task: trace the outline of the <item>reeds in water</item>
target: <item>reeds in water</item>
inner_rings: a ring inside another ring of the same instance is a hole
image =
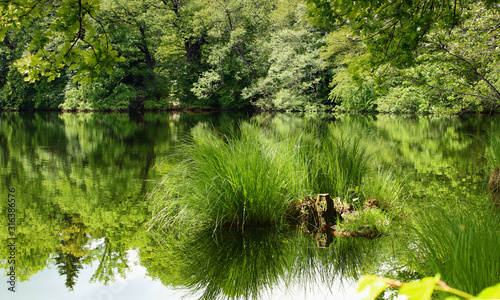
[[[196,227],[207,226],[218,228],[225,226],[242,229],[248,226],[257,226],[285,224],[287,210],[307,196],[313,196],[319,193],[328,193],[348,201],[355,197],[362,197],[362,181],[369,168],[367,149],[359,132],[344,129],[336,124],[327,125],[320,128],[304,126],[304,130],[282,133],[270,127],[247,123],[241,123],[238,134],[222,135],[207,126],[200,125],[194,129],[192,140],[181,148],[186,158],[165,177],[153,194],[154,206],[153,226],[163,228],[171,228],[180,224],[184,228],[189,224]]]
[[[496,122],[491,126],[490,131],[489,144],[486,150],[486,157],[488,162],[490,174],[489,185],[492,200],[498,208],[500,205],[500,123]]]
[[[419,240],[412,251],[417,261],[423,265],[428,274],[440,273],[443,280],[449,285],[472,294],[476,294],[486,287],[496,284],[500,281],[500,232],[500,217],[492,211],[491,205],[485,209],[473,207],[447,211],[441,208],[433,207],[430,214],[420,217],[415,228]]]
[[[312,129],[301,137],[302,159],[302,163],[308,171],[308,184],[314,193],[327,193],[339,197],[348,202],[359,195],[359,191],[363,178],[367,173],[369,159],[366,146],[363,142],[363,137],[360,132],[349,128],[342,127],[336,123],[332,123],[327,126],[325,130]]]
[[[285,211],[304,194],[306,177],[292,146],[293,142],[284,138],[278,139],[270,133],[263,131],[251,124],[242,123],[239,135],[221,136],[209,128],[197,127],[193,133],[193,141],[182,148],[188,158],[169,174],[160,185],[155,198],[157,210],[155,215],[156,221],[162,220],[167,223],[178,220],[189,221],[200,224],[208,223],[215,227],[226,226],[241,228],[251,225],[259,225],[278,224],[285,220]]]

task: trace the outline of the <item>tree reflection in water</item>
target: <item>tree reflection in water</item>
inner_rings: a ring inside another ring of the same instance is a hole
[[[329,249],[318,248],[315,239],[298,231],[249,230],[244,233],[207,231],[202,229],[177,235],[148,233],[145,224],[152,218],[146,194],[153,188],[149,180],[159,180],[175,163],[175,146],[189,134],[191,128],[202,122],[211,123],[222,132],[236,130],[239,120],[249,120],[246,114],[189,115],[149,114],[137,116],[118,114],[0,113],[0,187],[4,196],[7,187],[15,187],[17,196],[16,267],[19,271],[17,280],[30,287],[30,278],[56,265],[68,288],[76,290],[82,279],[82,270],[93,264],[95,268],[91,281],[108,284],[132,268],[127,258],[129,249],[138,249],[139,263],[147,269],[148,275],[167,285],[178,288],[189,287],[193,293],[201,293],[204,298],[256,298],[278,287],[307,286],[314,288],[318,283],[356,280],[362,272],[392,274],[396,277],[415,276],[408,268],[391,267],[390,263],[402,250],[402,246],[386,239],[341,238],[332,240]],[[490,140],[491,128],[498,128],[499,119],[481,116],[438,118],[429,117],[359,116],[335,116],[342,126],[355,126],[372,133],[372,144],[376,146],[375,157],[382,164],[396,167],[401,177],[407,179],[408,207],[415,203],[437,203],[442,206],[458,205],[464,201],[473,201],[487,186],[491,170],[485,169],[485,142]],[[292,115],[259,115],[254,117],[285,133],[291,130],[300,130],[305,117]],[[0,269],[7,270],[10,266],[4,258],[8,257],[8,230],[0,230]],[[0,209],[5,216],[8,202],[1,200]],[[0,228],[7,228],[7,218],[0,218]],[[406,262],[398,257],[399,266]]]

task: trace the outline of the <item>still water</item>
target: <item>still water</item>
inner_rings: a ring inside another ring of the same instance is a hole
[[[355,299],[356,279],[365,273],[402,275],[410,273],[399,253],[403,251],[393,237],[370,239],[356,238],[335,240],[328,249],[318,248],[313,238],[293,230],[286,232],[250,231],[245,234],[198,232],[180,245],[176,244],[176,237],[163,239],[147,231],[151,214],[148,196],[155,184],[176,162],[176,146],[190,136],[191,129],[200,123],[207,123],[224,133],[236,130],[240,121],[257,120],[261,123],[272,123],[277,130],[285,131],[302,126],[306,119],[321,122],[341,122],[342,126],[358,128],[372,132],[374,155],[380,165],[390,169],[404,180],[407,201],[421,202],[441,200],[444,205],[453,205],[483,193],[488,177],[484,158],[486,143],[492,125],[499,122],[498,118],[486,116],[456,117],[428,117],[333,115],[324,116],[274,115],[250,115],[242,113],[202,113],[196,114],[170,113],[134,115],[114,113],[6,113],[0,113],[0,259],[0,299],[199,299],[253,298],[262,299]]]

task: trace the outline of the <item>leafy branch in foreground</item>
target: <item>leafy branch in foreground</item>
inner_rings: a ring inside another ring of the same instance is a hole
[[[426,300],[430,299],[434,291],[440,291],[449,293],[455,295],[445,298],[445,300],[456,300],[460,299],[459,297],[467,299],[496,299],[500,298],[500,283],[484,289],[476,296],[471,295],[463,291],[450,287],[444,282],[440,280],[440,274],[438,274],[434,277],[427,277],[417,281],[407,283],[374,275],[364,275],[358,282],[358,287],[357,292],[361,295],[360,299],[365,300],[369,300],[373,299],[388,288],[399,288],[399,294],[409,297],[409,299],[420,300]]]
[[[109,40],[108,34],[97,15],[100,10],[100,0],[77,1],[69,0],[57,2],[37,0],[38,1],[29,0],[25,1],[0,1],[0,43],[13,30],[22,30],[26,28],[36,28],[32,33],[32,38],[26,55],[14,64],[25,77],[25,81],[34,82],[44,76],[50,81],[60,76],[63,69],[67,67],[71,70],[76,70],[77,74],[74,79],[82,82],[90,80],[104,71],[111,73],[115,64],[124,59],[119,56],[117,51],[112,49]]]

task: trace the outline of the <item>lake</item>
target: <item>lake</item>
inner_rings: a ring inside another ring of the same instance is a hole
[[[0,206],[2,213],[0,220],[0,277],[4,279],[0,291],[1,299],[197,299],[201,297],[212,299],[242,298],[273,299],[354,299],[357,279],[364,273],[391,274],[404,280],[418,277],[405,263],[404,244],[397,241],[404,233],[374,239],[358,238],[343,238],[336,240],[327,248],[318,247],[312,236],[307,236],[296,230],[281,232],[259,228],[242,233],[230,232],[197,232],[178,245],[176,237],[161,238],[147,230],[151,217],[151,204],[148,197],[158,182],[178,161],[178,146],[189,137],[193,129],[201,123],[212,126],[222,133],[232,133],[243,121],[257,121],[284,132],[301,127],[307,121],[325,123],[338,122],[340,126],[370,132],[373,156],[380,166],[391,171],[405,182],[405,199],[409,204],[453,206],[485,195],[489,176],[485,156],[485,151],[491,127],[500,122],[499,117],[483,116],[422,117],[379,115],[317,115],[222,113],[155,113],[133,114],[111,113],[28,113],[0,112]]]

